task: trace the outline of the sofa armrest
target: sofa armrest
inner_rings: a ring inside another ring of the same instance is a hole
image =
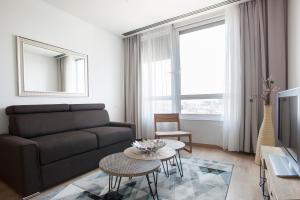
[[[136,125],[134,123],[118,122],[110,122],[108,126],[121,127],[127,127],[132,129],[132,131],[134,134],[135,140],[136,138]]]
[[[35,142],[28,139],[10,135],[0,135],[0,178],[6,182],[19,194],[23,197],[25,197],[40,191],[41,187],[41,182],[40,167],[38,146]]]

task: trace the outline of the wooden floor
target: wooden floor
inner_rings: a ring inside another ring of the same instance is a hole
[[[234,164],[234,167],[229,189],[226,200],[262,200],[262,194],[258,185],[259,177],[259,167],[254,164],[254,156],[246,154],[238,153],[233,153],[222,150],[218,148],[208,147],[204,147],[195,146],[193,149],[193,155],[202,159],[214,160]],[[0,200],[11,200],[20,199],[16,193],[7,186],[0,180]],[[33,198],[34,200],[39,198],[45,195],[63,185],[67,185],[75,180],[74,179],[66,182],[60,185],[43,192],[37,197]],[[190,155],[186,152],[183,152],[184,155]],[[78,179],[85,175],[83,175],[75,179]],[[94,171],[88,173],[88,174],[94,172]]]

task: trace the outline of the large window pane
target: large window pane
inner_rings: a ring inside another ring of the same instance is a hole
[[[218,114],[222,114],[223,112],[223,99],[195,99],[189,100],[191,99],[187,100],[181,100],[181,114],[208,114],[206,115],[212,114],[216,115]]]
[[[191,32],[185,33],[180,35],[180,53],[181,75],[181,95],[206,94],[223,93],[224,89],[224,79],[225,57],[225,28],[224,24],[219,25]]]

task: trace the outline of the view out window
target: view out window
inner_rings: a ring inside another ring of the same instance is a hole
[[[225,28],[224,21],[219,22],[192,29],[181,31],[179,36],[180,52],[180,60],[181,80],[180,84],[181,86],[180,91],[181,103],[181,114],[208,115],[221,115],[223,111],[224,75],[225,71]]]

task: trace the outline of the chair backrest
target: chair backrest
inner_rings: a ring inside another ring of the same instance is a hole
[[[154,123],[155,133],[157,130],[157,123],[164,122],[176,122],[177,124],[177,130],[180,130],[180,126],[179,115],[178,113],[170,113],[166,114],[154,114]]]

